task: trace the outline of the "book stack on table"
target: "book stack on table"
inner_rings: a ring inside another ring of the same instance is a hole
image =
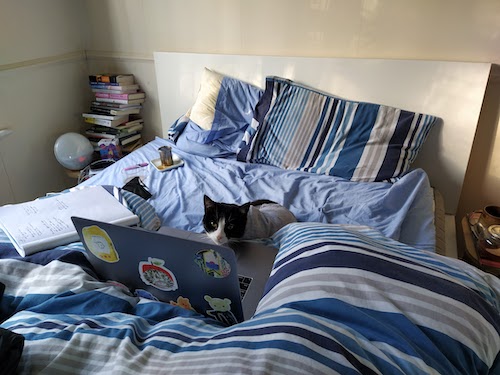
[[[135,82],[134,74],[120,74],[106,73],[89,76],[89,84],[94,96],[89,111],[82,114],[85,122],[88,126],[85,133],[96,151],[100,152],[101,158],[110,158],[117,159],[143,145],[141,132],[144,124],[141,114],[142,105],[145,100],[145,94]]]

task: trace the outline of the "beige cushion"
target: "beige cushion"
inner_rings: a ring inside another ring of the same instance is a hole
[[[222,81],[224,76],[209,69],[205,68],[203,73],[199,91],[196,100],[194,104],[188,113],[188,115],[192,121],[205,130],[211,130],[214,118],[216,101],[219,93]]]

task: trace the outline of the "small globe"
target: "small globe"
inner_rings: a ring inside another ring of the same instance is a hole
[[[62,135],[57,139],[54,145],[54,153],[57,160],[63,167],[72,170],[78,170],[82,169],[91,163],[94,150],[92,145],[86,137],[78,133],[70,132]]]

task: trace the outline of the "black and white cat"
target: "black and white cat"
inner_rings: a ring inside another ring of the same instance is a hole
[[[281,205],[269,200],[259,200],[239,205],[219,202],[215,202],[205,195],[204,199],[205,213],[203,219],[203,225],[208,236],[217,244],[224,244],[230,241],[259,239],[271,237],[277,231],[287,224],[297,221],[294,215],[287,209]]]

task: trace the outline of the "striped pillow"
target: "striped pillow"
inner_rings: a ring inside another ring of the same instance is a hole
[[[437,117],[407,111],[383,105],[345,100],[322,93],[289,80],[277,77],[267,77],[265,92],[256,107],[253,121],[245,133],[238,154],[238,160],[254,163],[268,164],[287,169],[337,176],[354,181],[394,181],[408,171]]]

